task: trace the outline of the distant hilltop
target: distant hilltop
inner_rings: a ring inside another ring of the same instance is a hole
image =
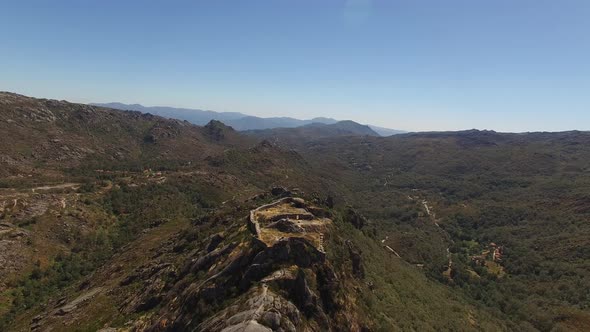
[[[218,120],[229,126],[239,131],[272,129],[277,128],[294,128],[314,124],[319,124],[330,125],[338,123],[339,121],[331,118],[321,117],[316,117],[312,119],[306,120],[297,119],[289,117],[273,117],[265,118],[253,116],[237,112],[218,112],[207,110],[180,108],[161,106],[145,106],[138,104],[128,104],[114,102],[110,103],[91,103],[91,105],[105,107],[122,110],[129,110],[152,114],[170,118],[185,120],[197,125],[204,125],[208,123],[212,120]],[[389,136],[406,132],[404,131],[368,125],[370,129],[380,136]]]

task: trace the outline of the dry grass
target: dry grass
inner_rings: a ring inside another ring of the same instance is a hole
[[[282,238],[287,238],[292,237],[303,238],[311,242],[315,247],[319,248],[321,244],[321,235],[325,230],[325,224],[332,222],[328,219],[316,217],[304,208],[295,207],[290,203],[285,202],[285,203],[275,205],[255,212],[254,216],[261,226],[260,240],[261,240],[268,245],[272,245]],[[293,233],[283,232],[276,229],[264,227],[265,221],[273,219],[273,217],[279,216],[282,215],[293,215],[310,216],[314,218],[310,220],[298,219],[300,220],[291,220],[295,222],[305,230],[303,233]]]

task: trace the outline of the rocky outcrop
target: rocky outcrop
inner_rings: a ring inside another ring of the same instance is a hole
[[[225,209],[211,214],[192,226],[205,233],[211,227],[222,225],[217,231],[201,237],[183,233],[171,238],[151,253],[152,258],[125,273],[124,265],[130,262],[122,258],[119,266],[106,268],[102,272],[111,283],[110,287],[93,280],[79,286],[81,296],[49,303],[47,313],[36,318],[31,325],[41,330],[46,323],[56,324],[64,322],[70,326],[84,310],[96,310],[91,299],[96,295],[97,302],[112,301],[121,317],[134,317],[122,326],[114,320],[103,325],[136,331],[323,331],[358,330],[358,319],[349,313],[352,301],[345,305],[341,290],[344,286],[326,257],[322,240],[330,234],[331,220],[317,216],[322,210],[299,198],[288,197],[251,211],[247,219],[243,210]],[[258,223],[259,232],[248,232],[244,225],[226,223],[225,220],[245,221]],[[354,323],[350,323],[349,317],[353,317]]]
[[[360,279],[364,278],[365,274],[364,267],[362,263],[362,259],[361,252],[358,248],[356,248],[350,240],[347,240],[346,243],[348,247],[349,251],[350,258],[352,262],[352,270],[353,274],[356,278]]]
[[[181,132],[178,123],[172,122],[157,121],[155,125],[150,129],[148,134],[144,138],[144,142],[154,144],[158,143],[161,139],[170,139],[179,136]]]
[[[367,219],[357,211],[351,207],[348,207],[345,213],[344,217],[347,222],[351,223],[354,227],[358,229],[362,229],[367,223]]]
[[[221,248],[216,249],[202,256],[192,260],[191,259],[190,270],[191,273],[197,273],[200,271],[207,269],[217,261],[220,257],[228,254],[235,248],[237,244],[233,243],[225,245]]]
[[[286,263],[291,263],[303,268],[309,268],[316,264],[322,264],[325,260],[325,254],[321,252],[305,239],[295,237],[282,240],[258,253],[254,258],[251,265],[246,270],[240,284],[241,289],[246,289],[255,282],[272,273],[279,266]]]
[[[209,253],[217,248],[218,246],[224,239],[223,235],[220,233],[216,233],[218,234],[215,234],[210,237],[210,241],[206,249],[208,253]]]
[[[176,277],[177,272],[172,264],[168,263],[155,263],[139,268],[120,283],[123,287],[137,281],[141,284],[141,292],[132,296],[126,300],[119,310],[129,314],[149,310],[155,307],[161,302],[163,298],[162,294],[172,286],[167,280],[172,280]]]
[[[271,193],[273,196],[284,197],[291,196],[292,193],[287,189],[283,187],[274,187],[271,189]]]
[[[208,238],[202,250],[195,252],[180,271],[174,285],[164,286],[158,282],[160,272],[153,273],[151,268],[142,269],[154,287],[144,286],[147,291],[162,295],[151,302],[143,296],[135,296],[140,300],[131,302],[124,308],[131,311],[148,308],[151,303],[168,303],[151,318],[151,326],[146,330],[157,331],[319,331],[335,329],[334,320],[340,307],[337,292],[341,284],[326,258],[323,248],[315,237],[328,232],[329,220],[317,217],[309,211],[310,207],[303,199],[288,197],[252,210],[248,219],[254,236],[247,242],[232,242],[232,235],[214,234]],[[289,217],[274,219],[279,215],[289,215]],[[295,214],[306,218],[293,219]],[[268,239],[271,233],[276,239]],[[167,294],[161,294],[168,288]]]
[[[278,331],[293,332],[297,331],[297,327],[301,325],[303,315],[295,305],[281,296],[271,291],[267,285],[254,288],[244,295],[232,305],[218,313],[213,317],[200,324],[197,328],[198,331],[224,331],[228,332],[249,331],[253,332],[258,331],[263,332]]]
[[[56,302],[58,307],[49,312],[43,313],[34,317],[31,326],[31,331],[44,331],[43,327],[48,320],[64,318],[62,317],[73,315],[83,310],[82,307],[89,302],[95,297],[105,290],[101,287],[97,287],[86,291],[74,299],[68,302],[65,297]]]

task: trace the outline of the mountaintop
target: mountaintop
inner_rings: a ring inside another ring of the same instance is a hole
[[[286,147],[295,147],[308,142],[324,138],[334,137],[357,136],[380,136],[368,126],[359,124],[348,119],[347,121],[341,121],[331,124],[326,124],[314,123],[299,127],[293,128],[281,128],[246,131],[245,134],[271,141],[276,144]]]

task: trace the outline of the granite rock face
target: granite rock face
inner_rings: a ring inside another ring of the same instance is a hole
[[[250,240],[241,243],[229,242],[231,236],[216,234],[210,237],[205,249],[197,252],[185,263],[185,267],[181,269],[174,285],[158,287],[158,273],[154,273],[154,287],[145,287],[161,294],[163,289],[170,289],[160,297],[161,309],[150,318],[151,325],[142,330],[159,331],[315,331],[341,330],[335,319],[342,308],[337,299],[337,289],[342,286],[326,257],[319,239],[328,235],[331,221],[309,211],[319,211],[318,207],[310,207],[303,199],[288,197],[256,209],[250,214],[249,223],[256,222],[258,227],[250,227],[252,234]],[[206,274],[205,280],[196,281],[194,276]],[[138,303],[147,303],[141,296],[139,301],[132,302],[136,307]]]
[[[298,308],[292,303],[283,297],[269,290],[267,285],[253,288],[234,304],[224,309],[198,326],[197,330],[202,331],[276,331],[295,332],[302,322],[302,315]]]
[[[202,331],[213,332],[252,331],[256,332],[279,331],[289,332],[302,331],[324,331],[359,330],[363,325],[357,317],[350,314],[353,301],[343,299],[340,290],[346,287],[336,274],[323,247],[323,239],[330,236],[332,221],[324,217],[329,214],[299,198],[287,197],[273,203],[259,206],[246,216],[228,212],[224,218],[206,217],[198,226],[206,228],[208,223],[217,223],[228,219],[236,221],[234,226],[203,237],[196,243],[190,243],[191,237],[174,237],[159,245],[147,262],[118,275],[125,268],[124,264],[104,268],[104,282],[93,281],[83,284],[78,295],[48,304],[48,310],[36,317],[30,327],[39,330],[48,323],[72,324],[97,302],[109,299],[114,302],[119,313],[133,318],[126,323],[123,330],[144,331]],[[247,223],[259,223],[248,230]],[[118,279],[108,287],[110,278]],[[103,328],[113,330],[106,323]]]

